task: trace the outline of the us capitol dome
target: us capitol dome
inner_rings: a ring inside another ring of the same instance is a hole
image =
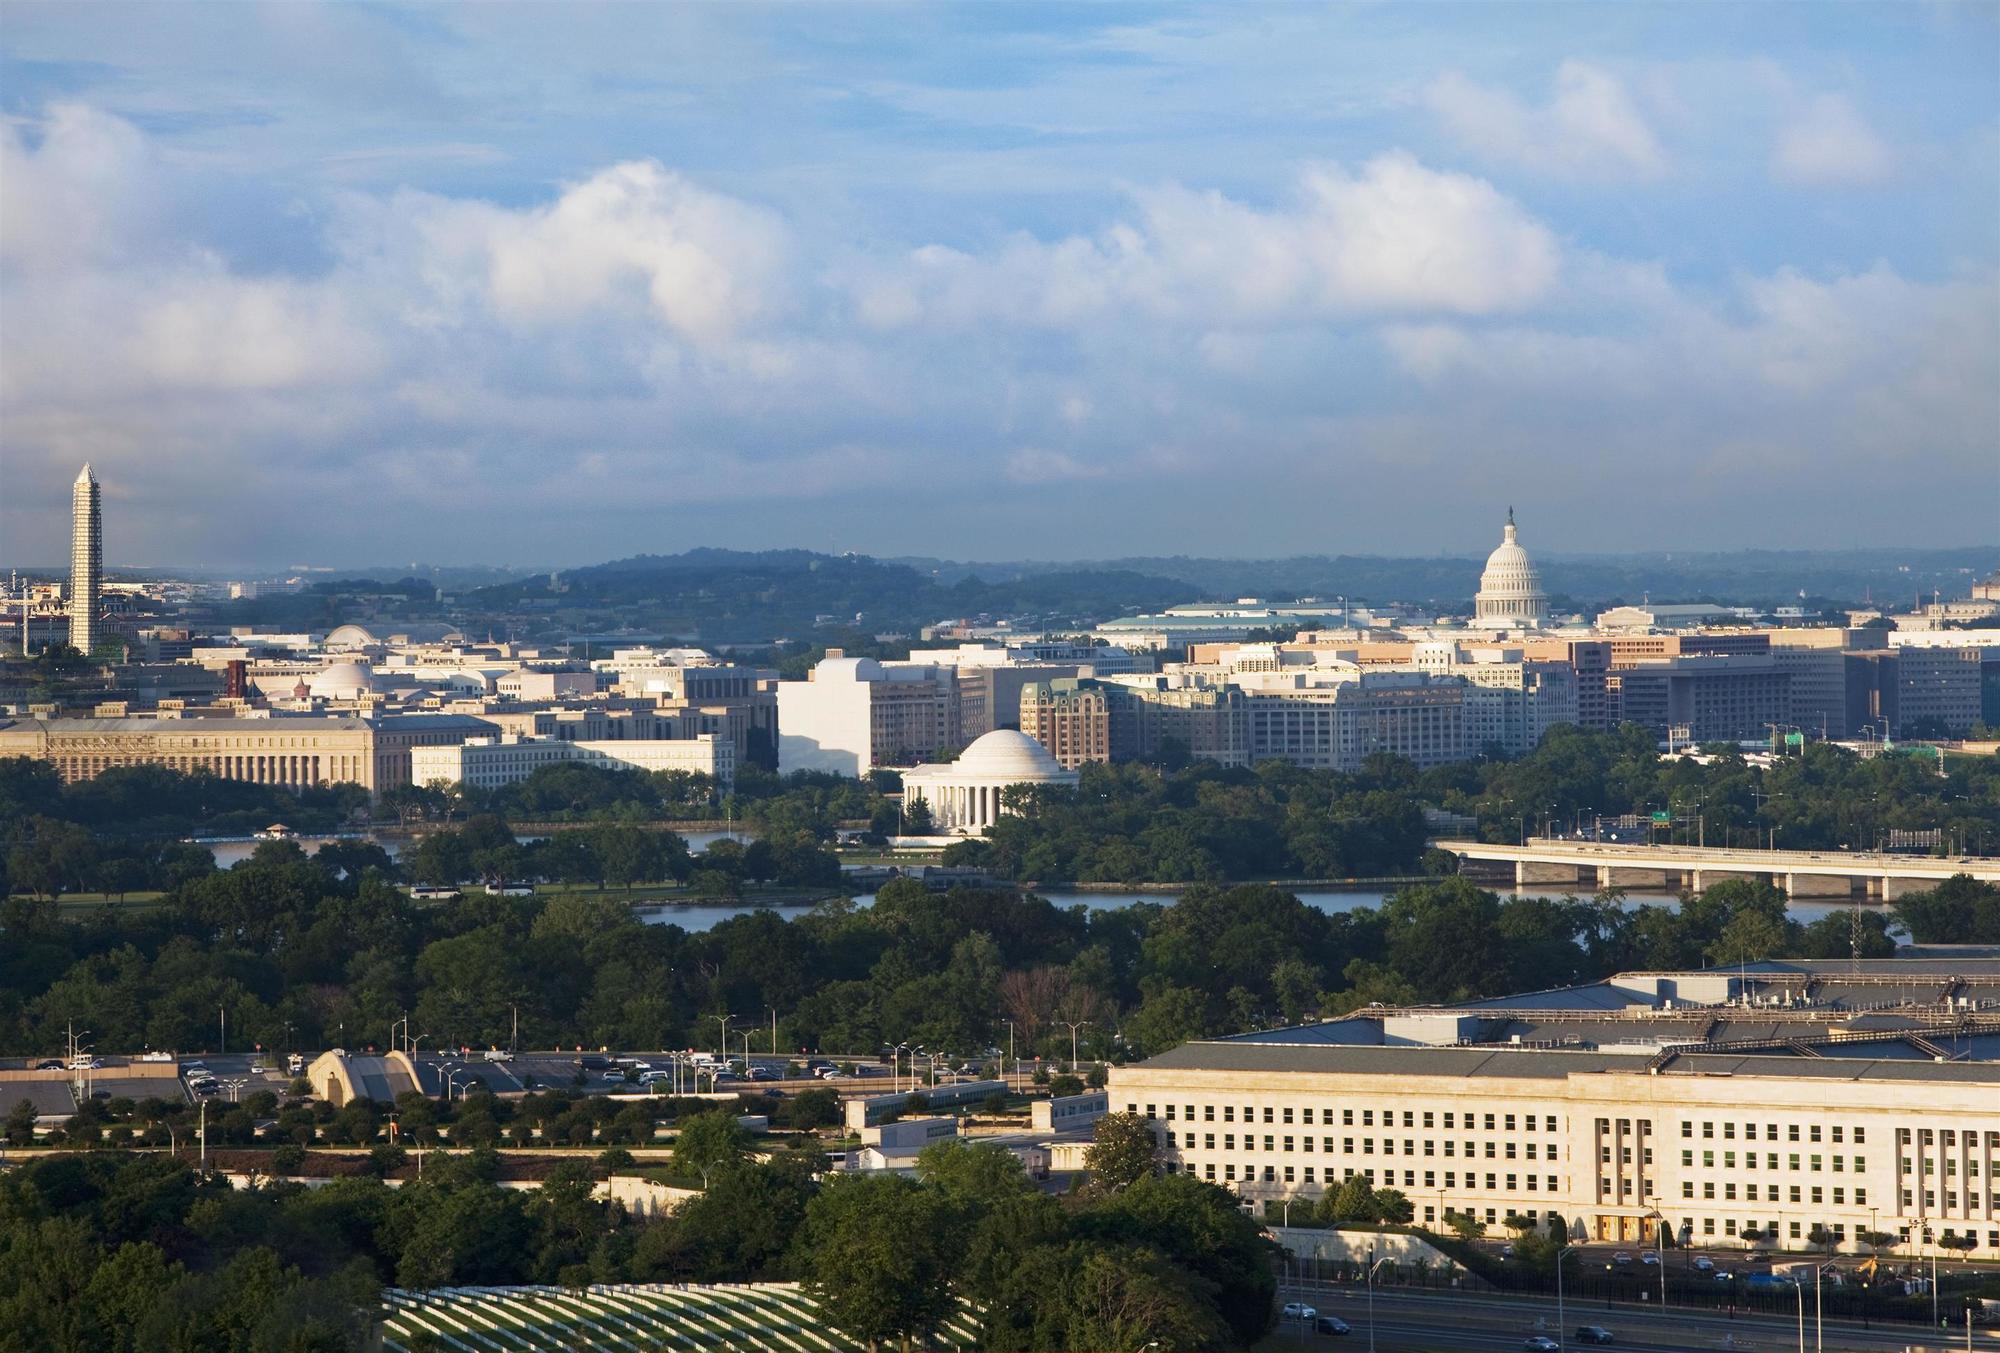
[[[1488,557],[1475,600],[1477,624],[1491,628],[1521,628],[1539,626],[1546,617],[1547,601],[1538,572],[1526,550],[1518,542],[1513,510],[1510,506],[1501,544]]]

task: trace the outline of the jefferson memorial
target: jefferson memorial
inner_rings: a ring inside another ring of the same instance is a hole
[[[1003,812],[1002,791],[1020,784],[1074,786],[1080,782],[1080,772],[1063,768],[1039,741],[1014,729],[997,729],[974,740],[954,763],[922,764],[902,773],[903,799],[906,810],[920,801],[928,805],[935,834],[981,835]]]

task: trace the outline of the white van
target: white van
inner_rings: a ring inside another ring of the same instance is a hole
[[[511,1053],[505,1050],[495,1049],[489,1049],[482,1054],[482,1060],[491,1063],[505,1062],[511,1059]]]

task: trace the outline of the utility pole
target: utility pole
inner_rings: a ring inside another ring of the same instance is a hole
[[[219,1005],[219,1043],[218,1054],[226,1054],[226,1007]]]
[[[207,1099],[202,1099],[199,1108],[199,1172],[204,1178],[206,1175],[206,1129],[205,1122]]]
[[[778,1054],[778,1041],[777,1012],[775,1007],[770,1007],[771,1023],[771,1051],[774,1057]]]

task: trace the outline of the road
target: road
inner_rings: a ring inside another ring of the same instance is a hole
[[[1378,1287],[1374,1300],[1376,1350],[1390,1353],[1514,1353],[1531,1334],[1560,1338],[1567,1350],[1588,1348],[1571,1338],[1580,1325],[1597,1324],[1613,1332],[1617,1348],[1650,1353],[1703,1353],[1707,1350],[1795,1353],[1800,1345],[1797,1321],[1628,1307],[1607,1314],[1598,1306],[1568,1308],[1566,1327],[1558,1336],[1555,1301],[1471,1295],[1416,1294]],[[1281,1322],[1265,1348],[1363,1349],[1368,1347],[1368,1304],[1363,1290],[1339,1287],[1330,1292],[1290,1283],[1281,1288],[1281,1300],[1302,1300],[1353,1325],[1353,1334],[1342,1338],[1305,1332],[1298,1322]],[[1805,1313],[1804,1348],[1832,1353],[1902,1353],[1913,1346],[1939,1350],[1967,1348],[1962,1330],[1949,1340],[1918,1327],[1905,1325],[1867,1330],[1857,1325],[1825,1323],[1823,1344],[1817,1344],[1810,1304]],[[2000,1351],[2000,1334],[1975,1330],[1971,1347],[1978,1353]]]

